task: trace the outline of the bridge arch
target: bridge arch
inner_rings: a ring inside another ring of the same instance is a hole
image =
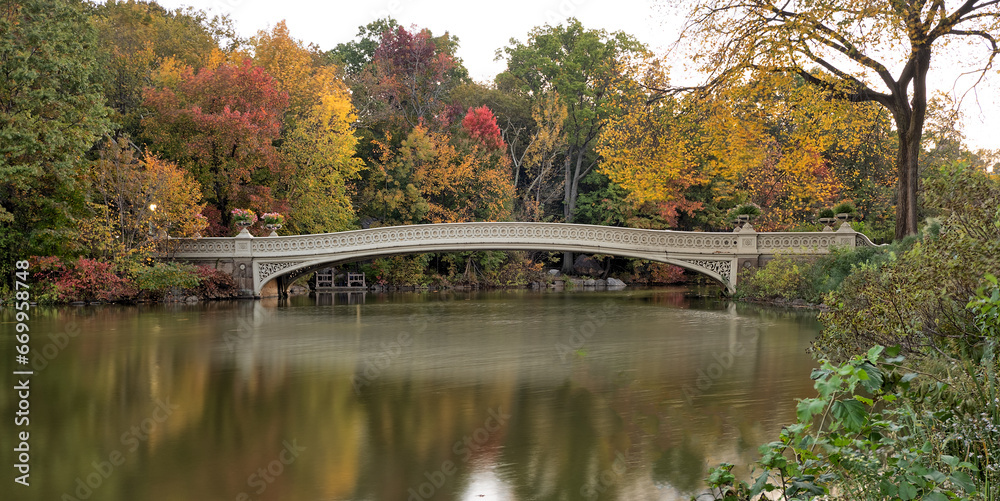
[[[418,252],[395,252],[391,250],[358,252],[349,255],[325,256],[311,260],[288,265],[284,261],[262,262],[261,282],[254,292],[258,296],[270,283],[276,281],[285,283],[278,285],[279,290],[285,287],[295,278],[336,264],[391,256],[424,253],[457,252],[473,250],[480,251],[492,250],[511,251],[520,250],[561,252],[566,251],[584,254],[604,254],[641,259],[673,265],[707,276],[728,290],[728,278],[722,275],[725,271],[719,268],[713,269],[719,261],[703,261],[698,264],[694,262],[637,252],[633,253],[620,251],[610,252],[606,249],[596,250],[590,247],[563,246],[559,248],[513,248],[501,245],[494,245],[482,247],[452,247],[444,246],[432,250],[428,249]]]
[[[748,226],[737,232],[694,232],[638,229],[562,223],[476,222],[399,226],[321,234],[257,238],[244,231],[236,237],[224,238],[180,239],[172,242],[172,251],[165,257],[192,262],[211,264],[231,272],[247,295],[259,296],[264,286],[274,280],[329,264],[393,255],[476,250],[509,250],[562,251],[630,257],[671,264],[709,276],[733,292],[738,278],[737,271],[747,266],[755,266],[775,253],[825,254],[834,246],[874,245],[868,239],[845,225],[835,232],[758,233]]]

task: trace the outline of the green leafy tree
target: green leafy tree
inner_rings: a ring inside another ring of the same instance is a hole
[[[567,222],[573,221],[582,179],[598,164],[599,159],[594,150],[599,136],[611,112],[610,99],[626,79],[623,69],[625,60],[646,52],[645,47],[629,35],[622,32],[609,33],[603,30],[588,30],[576,19],[570,18],[565,25],[539,27],[532,30],[525,44],[513,39],[501,54],[507,59],[507,70],[496,78],[502,86],[517,88],[528,94],[539,98],[553,91],[558,93],[567,109],[565,124],[565,146],[561,154],[563,182],[563,219]],[[563,267],[568,271],[572,261],[571,253],[565,253]]]
[[[610,112],[609,100],[626,79],[622,71],[624,59],[645,52],[645,47],[630,36],[621,32],[608,33],[603,30],[588,30],[577,20],[572,18],[564,25],[538,27],[530,33],[526,44],[512,39],[510,46],[503,49],[507,62],[505,74],[497,77],[501,81],[506,80],[534,96],[540,97],[551,91],[557,92],[567,107],[565,149],[563,155],[564,194],[563,215],[566,222],[572,222],[580,182],[597,164],[598,158],[593,151]]]
[[[398,22],[390,17],[379,19],[359,28],[355,41],[339,43],[336,47],[325,54],[326,58],[341,68],[346,75],[357,75],[373,61],[375,53],[381,42],[382,34],[398,27]]]
[[[84,153],[109,129],[108,112],[95,77],[95,31],[87,17],[82,3],[74,0],[0,1],[0,74],[5,75],[0,81],[0,268],[5,283],[11,275],[7,266],[31,253],[58,253],[72,223],[74,211],[82,206],[82,192],[78,181]]]

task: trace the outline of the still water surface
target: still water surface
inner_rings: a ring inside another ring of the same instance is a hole
[[[701,490],[708,467],[723,461],[746,465],[757,457],[756,446],[775,438],[782,425],[794,419],[794,399],[810,396],[812,361],[805,348],[820,330],[814,315],[686,298],[684,290],[627,290],[623,291],[543,293],[526,291],[294,297],[287,302],[267,301],[125,307],[34,308],[32,322],[36,372],[31,383],[31,487],[11,486],[2,499],[35,500],[512,500],[682,500]],[[14,384],[12,312],[3,310],[2,376],[8,389]],[[9,389],[1,394],[4,462],[11,465],[15,395]]]

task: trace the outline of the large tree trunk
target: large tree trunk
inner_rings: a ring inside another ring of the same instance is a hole
[[[898,176],[895,236],[897,240],[916,233],[918,229],[918,213],[917,196],[919,185],[919,172],[918,165],[920,146],[920,135],[915,136],[901,129],[898,134],[899,140],[899,145],[897,157],[897,170]]]
[[[575,201],[572,196],[573,173],[571,169],[573,148],[571,147],[567,153],[564,163],[564,202],[563,206],[564,212],[564,221],[570,224],[573,220],[573,206]],[[574,256],[572,252],[566,251],[563,254],[561,271],[565,274],[572,273],[574,266]]]
[[[898,184],[895,237],[897,240],[917,233],[918,227],[919,158],[923,127],[926,116],[927,97],[926,80],[931,52],[929,47],[914,47],[912,76],[913,94],[908,103],[905,91],[898,90],[893,94],[897,101],[893,112],[897,126],[899,142],[897,160]]]

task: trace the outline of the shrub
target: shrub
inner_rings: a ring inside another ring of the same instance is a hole
[[[900,344],[910,350],[928,349],[953,354],[967,353],[983,341],[974,324],[974,313],[965,306],[985,282],[985,273],[1000,274],[1000,216],[996,204],[1000,203],[1000,181],[962,166],[954,166],[943,170],[926,183],[926,200],[945,213],[939,227],[932,225],[924,234],[896,245],[883,262],[862,266],[844,281],[840,289],[831,293],[827,302],[835,309],[821,317],[827,327],[816,345],[829,356],[843,358],[863,350],[873,343]]]
[[[537,262],[530,258],[529,253],[522,251],[500,251],[502,260],[496,264],[494,269],[487,268],[483,274],[487,285],[500,287],[526,284],[532,282],[541,282],[545,280],[545,273],[543,263]]]
[[[67,263],[48,261],[44,264],[49,270],[41,275],[51,280],[60,301],[106,301],[113,302],[134,300],[137,290],[134,283],[122,274],[116,271],[114,264],[85,258],[81,258],[75,262]]]
[[[730,210],[729,214],[729,218],[735,218],[741,215],[746,215],[752,217],[760,216],[762,213],[761,207],[756,204],[752,203],[744,203]]]
[[[838,204],[831,209],[834,214],[840,214],[844,213],[849,214],[853,214],[857,213],[857,209],[853,203],[844,201]]]
[[[429,283],[429,278],[424,272],[430,256],[425,254],[410,256],[395,256],[376,259],[364,267],[366,275],[374,278],[373,282],[378,284],[399,286],[408,285],[420,285]]]
[[[189,289],[197,287],[201,281],[196,266],[171,263],[156,263],[151,266],[134,266],[132,272],[137,288],[146,295],[148,299],[158,300],[175,289]]]
[[[737,283],[736,298],[762,300],[787,299],[803,299],[810,302],[818,302],[821,298],[812,288],[812,276],[816,258],[805,258],[780,254],[760,268],[741,271]]]
[[[978,492],[971,473],[976,475],[977,467],[962,456],[949,454],[933,434],[947,417],[947,413],[925,411],[928,402],[939,402],[945,386],[912,373],[899,371],[902,358],[897,347],[889,350],[876,346],[838,366],[824,359],[812,375],[817,397],[800,400],[797,406],[797,422],[783,429],[778,440],[760,447],[761,457],[756,464],[761,473],[751,482],[740,481],[730,472],[732,465],[725,463],[710,471],[709,484],[727,501],[749,501],[763,495],[768,499],[847,499],[851,500],[916,499],[934,500],[963,499]]]
[[[915,242],[916,238],[911,238],[883,247],[833,248],[829,254],[816,257],[804,257],[788,255],[778,256],[759,269],[753,269],[741,272],[737,287],[736,297],[753,300],[802,299],[812,303],[826,302],[828,294],[840,288],[845,279],[865,264],[876,270],[884,263],[895,258],[896,254],[910,248]]]
[[[239,288],[237,284],[230,274],[224,272],[207,266],[198,266],[196,270],[199,280],[199,284],[190,290],[191,293],[200,297],[210,299],[215,299],[236,297],[239,292]]]

